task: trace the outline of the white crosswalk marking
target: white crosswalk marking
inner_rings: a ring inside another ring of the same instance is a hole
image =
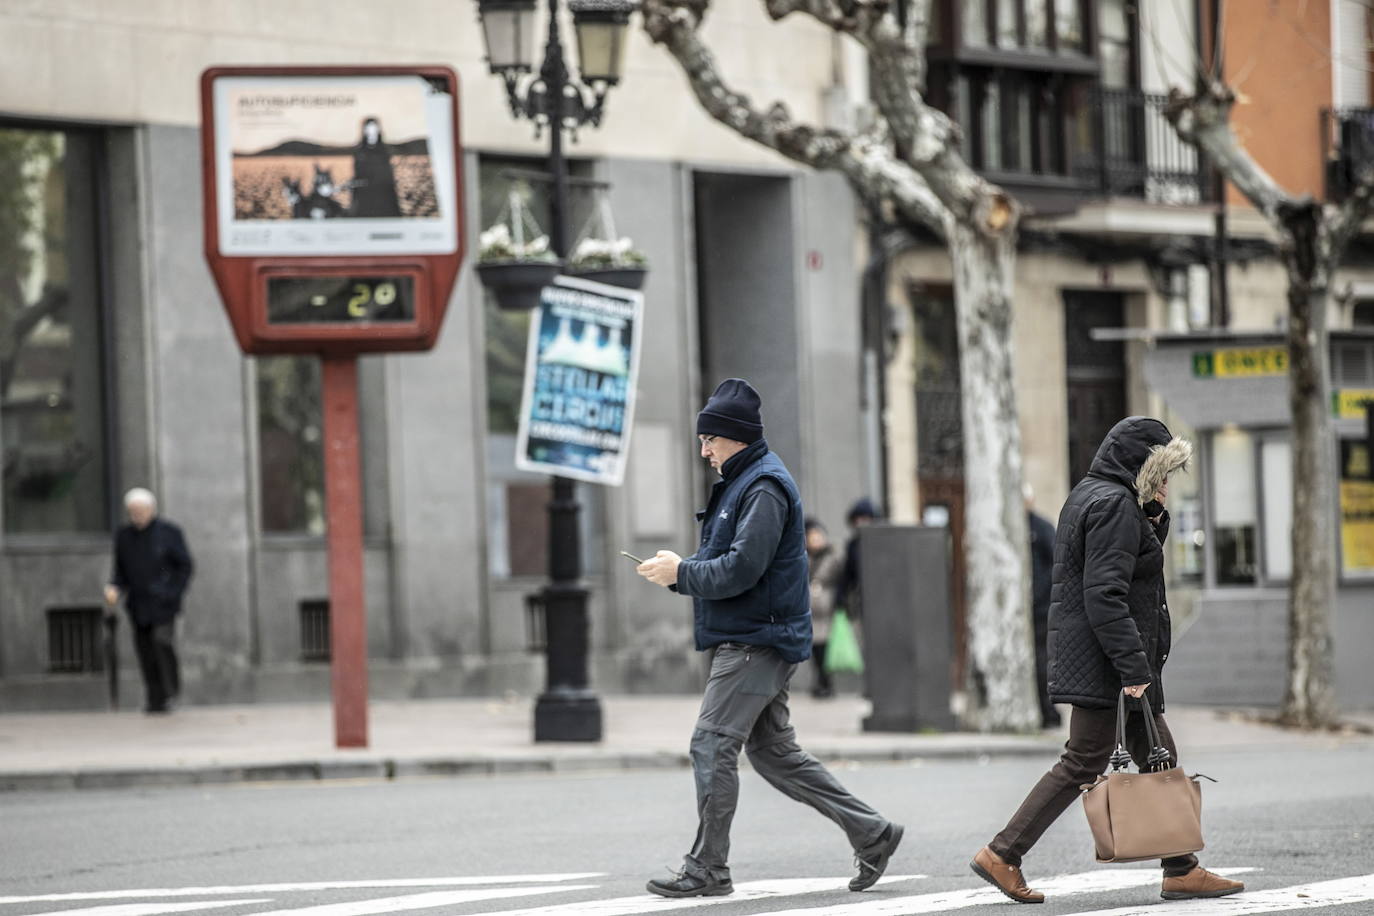
[[[718,897],[672,898],[657,898],[646,893],[630,897],[568,903],[544,907],[521,909],[489,914],[487,916],[627,916],[633,914],[761,900],[812,893],[838,890],[847,888],[849,877],[839,878],[766,880],[736,883],[734,894]],[[880,884],[921,879],[922,875],[890,876],[880,879]]]
[[[1374,874],[1362,876],[1259,891],[1250,891],[1222,898],[1171,902],[1162,911],[1159,902],[1141,906],[1133,906],[1080,913],[1074,916],[1157,916],[1164,911],[1170,916],[1189,916],[1194,913],[1209,916],[1242,916],[1300,910],[1310,908],[1329,907],[1374,901]],[[1369,913],[1369,909],[1362,908],[1362,912]]]
[[[458,891],[439,891],[395,897],[363,900],[271,911],[255,914],[255,916],[363,916],[451,906],[459,904],[497,899],[547,894],[579,890],[594,889],[597,885],[559,885],[542,887],[498,888]]]
[[[569,873],[565,874],[543,874],[356,880],[350,881],[260,884],[256,885],[129,889],[125,890],[0,897],[0,904],[108,899],[142,899],[187,896],[208,896],[220,894],[268,894],[343,889],[430,887],[456,887],[516,884],[539,884],[586,880],[603,877],[605,873]]]
[[[823,907],[814,907],[775,911],[768,916],[917,916],[921,914],[936,913],[1007,901],[1000,892],[988,885],[977,889],[941,892],[894,898],[874,899]],[[1034,887],[1049,896],[1063,896],[1158,884],[1161,880],[1159,870],[1152,869],[1105,869],[1057,877],[1032,883]],[[1216,869],[1216,873],[1227,874],[1254,870],[1253,869]]]
[[[168,902],[117,904],[45,913],[43,916],[154,916],[158,914],[179,913],[260,903],[266,903],[271,901],[265,898],[245,899],[189,902]]]

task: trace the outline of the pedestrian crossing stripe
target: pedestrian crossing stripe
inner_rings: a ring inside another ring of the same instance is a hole
[[[157,916],[157,914],[182,913],[219,908],[223,908],[271,902],[268,898],[186,902],[153,902],[114,904],[63,911],[66,916]]]
[[[606,877],[604,872],[444,877],[397,879],[378,879],[320,882],[273,883],[249,885],[166,888],[150,888],[97,892],[84,892],[0,897],[0,905],[18,903],[137,898],[142,899],[189,896],[209,896],[225,894],[262,894],[335,890],[422,887],[452,887],[511,884],[543,884],[584,880]]]
[[[1365,903],[1374,899],[1374,874],[1259,891],[1249,891],[1224,898],[1172,902],[1167,909],[1168,916],[1191,916],[1196,913],[1211,916],[1243,916]],[[1128,906],[1082,913],[1075,916],[1160,916],[1159,904],[1146,906]]]
[[[440,909],[449,916],[465,904],[595,890],[601,885],[572,882],[605,876],[597,872],[566,875],[508,876],[397,879],[107,891],[0,898],[0,916],[28,916],[7,907],[24,904],[95,900],[125,900],[130,902],[56,911],[29,911],[44,916],[156,916],[243,907],[253,916],[367,916]],[[666,899],[647,894],[508,909],[483,910],[482,916],[620,916],[732,904],[748,904],[756,916],[919,916],[1006,902],[998,890],[984,885],[968,889],[890,896],[893,885],[924,879],[921,874],[882,878],[888,894],[847,895],[846,903],[796,908],[758,909],[799,896],[843,890],[849,878],[801,878],[738,882],[732,896]],[[1374,874],[1252,891],[1223,898],[1162,903],[1156,900],[1120,907],[1077,912],[1069,916],[1243,916],[1359,905],[1364,913],[1374,898]],[[1161,880],[1157,868],[1114,868],[1058,876],[1031,882],[1050,899],[1154,886]],[[275,898],[248,895],[387,888],[418,888],[441,887],[450,889],[280,909],[257,909],[278,903]],[[217,895],[234,898],[205,901],[172,900],[167,898]],[[1254,872],[1254,868],[1217,868],[1215,872],[1228,876]]]

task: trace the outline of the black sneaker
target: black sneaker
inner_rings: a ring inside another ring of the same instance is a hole
[[[651,879],[645,887],[651,893],[666,897],[680,898],[729,895],[734,891],[731,879],[718,880],[708,877],[681,872],[668,879]]]
[[[855,863],[859,870],[859,874],[849,882],[849,889],[856,892],[865,890],[874,885],[884,873],[890,859],[900,843],[905,829],[897,823],[890,823],[874,844],[866,849],[855,853]]]

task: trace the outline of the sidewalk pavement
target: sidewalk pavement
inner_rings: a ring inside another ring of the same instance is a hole
[[[699,701],[695,695],[637,696],[603,696],[604,739],[598,743],[533,743],[531,698],[446,700],[374,701],[370,704],[370,746],[365,749],[335,749],[330,703],[184,707],[167,716],[147,716],[135,711],[0,715],[0,791],[100,788],[351,778],[371,779],[690,767],[687,748]],[[1050,762],[1063,744],[1064,730],[1027,736],[962,733],[863,733],[867,702],[849,695],[821,701],[798,695],[791,703],[801,745],[824,761],[882,762],[1034,755]],[[1364,729],[1317,734],[1288,731],[1257,722],[1253,716],[1198,707],[1170,708],[1168,721],[1180,745],[1190,750],[1305,745],[1315,750],[1357,743],[1374,750],[1374,715],[1355,717]]]

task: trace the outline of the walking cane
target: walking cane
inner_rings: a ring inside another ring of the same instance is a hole
[[[117,710],[119,706],[118,687],[119,678],[118,673],[118,662],[116,638],[118,618],[113,606],[107,606],[103,619],[104,633],[104,647],[105,665],[107,673],[107,686],[109,703],[112,710]]]

